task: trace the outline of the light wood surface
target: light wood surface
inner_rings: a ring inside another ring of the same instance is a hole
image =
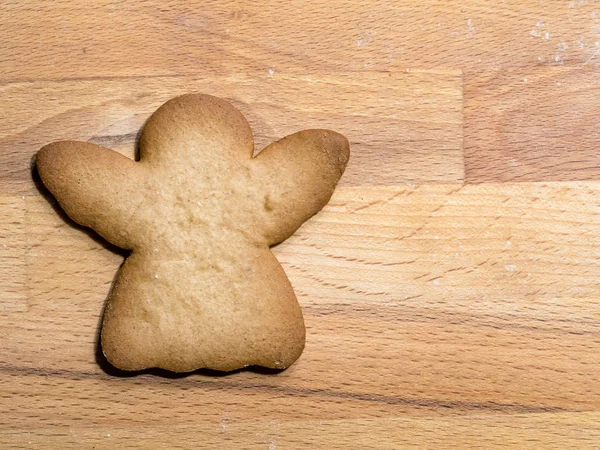
[[[573,67],[532,67],[491,70],[466,76],[464,123],[465,127],[464,151],[469,182],[509,181],[541,181],[599,180],[600,154],[597,147],[600,140],[600,129],[597,125],[600,112],[600,77],[599,70],[584,63]]]
[[[0,93],[0,102],[5,105],[6,115],[0,121],[0,144],[8,151],[0,153],[0,163],[6,168],[0,175],[0,188],[5,192],[38,193],[31,180],[30,161],[34,151],[46,143],[69,136],[73,139],[87,140],[118,150],[133,157],[138,132],[150,114],[171,97],[188,92],[204,92],[231,100],[245,115],[253,128],[257,151],[275,140],[304,128],[329,128],[345,134],[352,145],[353,157],[341,183],[352,185],[392,185],[407,182],[450,182],[464,180],[464,166],[462,146],[462,79],[460,70],[396,72],[364,72],[309,75],[294,75],[259,73],[226,76],[137,78],[8,84]],[[27,104],[38,104],[37,108],[23,109]]]
[[[61,2],[8,1],[0,4],[0,299],[0,448],[495,448],[598,448],[600,435],[600,160],[598,156],[600,99],[600,3],[593,1],[352,1],[344,2]],[[172,96],[193,90],[228,98],[246,115],[254,130],[257,151],[271,141],[303,128],[326,127],[345,133],[351,142],[351,163],[330,204],[274,251],[290,277],[305,313],[308,346],[299,361],[285,372],[242,371],[227,375],[202,371],[181,377],[155,371],[128,377],[106,364],[97,346],[98,327],[105,298],[124,253],[68,220],[30,170],[32,158],[41,145],[56,139],[89,140],[133,156],[140,127],[155,108]]]

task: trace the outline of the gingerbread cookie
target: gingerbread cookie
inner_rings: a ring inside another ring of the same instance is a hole
[[[48,144],[37,153],[37,166],[41,179],[73,221],[93,229],[111,243],[131,251],[119,271],[107,301],[100,340],[105,357],[117,368],[133,371],[157,366],[178,373],[204,368],[228,371],[251,365],[285,369],[299,357],[304,348],[305,332],[302,314],[291,285],[269,247],[284,240],[328,202],[349,158],[349,143],[342,135],[326,130],[304,130],[271,144],[253,158],[253,139],[251,129],[242,114],[226,101],[206,95],[184,95],[166,102],[149,119],[140,138],[140,161],[134,161],[116,152],[90,143],[65,141]]]

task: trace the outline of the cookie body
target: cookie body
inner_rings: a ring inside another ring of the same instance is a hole
[[[166,102],[149,119],[140,138],[140,161],[133,161],[113,151],[90,143],[67,141],[53,143],[39,150],[36,160],[40,178],[75,222],[93,229],[110,242],[131,252],[117,275],[106,305],[101,334],[102,351],[113,365],[124,370],[139,370],[155,366],[180,373],[205,368],[228,371],[251,365],[285,369],[299,357],[304,347],[305,331],[301,310],[285,273],[269,247],[284,240],[328,202],[349,158],[349,142],[342,136],[329,130],[308,130],[290,135],[264,149],[253,159],[253,135],[244,117],[228,102],[206,95],[185,95]]]

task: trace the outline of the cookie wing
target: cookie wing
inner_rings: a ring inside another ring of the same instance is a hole
[[[298,229],[300,225],[326,205],[346,167],[349,157],[349,143],[345,137],[335,132],[327,130],[305,130],[288,136],[266,147],[255,159],[255,163],[259,164],[265,192],[264,207],[267,224],[264,235],[271,246],[286,239]]]
[[[137,236],[129,232],[134,213],[143,199],[142,190],[144,175],[141,165],[119,153],[91,143],[71,141],[60,141],[45,146],[37,153],[36,163],[39,174],[44,184],[51,192],[68,215],[79,224],[93,229],[110,242],[125,249],[133,249]]]

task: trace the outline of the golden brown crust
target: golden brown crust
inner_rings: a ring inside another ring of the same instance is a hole
[[[51,144],[38,151],[37,162],[40,177],[70,217],[80,224],[93,228],[107,240],[132,252],[118,273],[104,315],[101,340],[104,353],[112,364],[127,371],[156,367],[183,373],[200,368],[231,370],[251,365],[285,369],[299,357],[304,347],[305,331],[301,310],[284,271],[268,247],[286,238],[327,203],[347,163],[349,148],[346,138],[328,130],[307,130],[289,136],[267,147],[252,160],[252,131],[239,111],[223,100],[204,95],[185,95],[166,102],[151,116],[140,138],[141,161],[135,162],[115,152],[92,144],[66,141]]]
[[[92,228],[111,243],[126,249],[133,248],[138,237],[134,230],[140,228],[137,222],[138,218],[133,213],[141,201],[140,188],[145,183],[145,172],[132,160],[118,153],[91,143],[68,141],[53,142],[43,148],[36,154],[36,165],[41,178],[46,186],[51,191],[67,214],[76,222],[84,226]]]
[[[329,130],[304,130],[286,137],[266,147],[256,158],[257,168],[262,172],[261,179],[266,181],[263,188],[265,193],[265,208],[270,209],[266,227],[264,233],[270,245],[274,245],[288,238],[304,222],[323,208],[329,200],[339,179],[343,173],[349,158],[349,143],[344,136]]]

